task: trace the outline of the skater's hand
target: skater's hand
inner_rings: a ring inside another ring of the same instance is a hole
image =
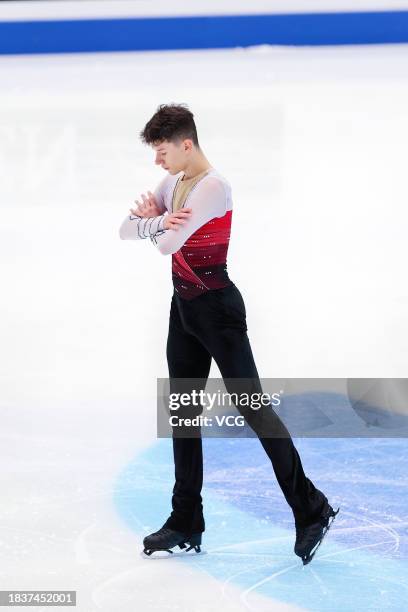
[[[135,202],[138,206],[133,209],[131,207],[130,211],[134,216],[149,217],[153,217],[160,216],[161,212],[157,204],[154,194],[149,191],[147,191],[148,197],[143,194],[141,195],[142,203],[137,200]]]
[[[192,208],[184,208],[172,213],[166,215],[163,225],[164,229],[169,229],[178,230],[180,226],[186,222],[189,218],[191,214]]]

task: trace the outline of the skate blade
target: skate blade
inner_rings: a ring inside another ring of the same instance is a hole
[[[140,552],[141,557],[145,560],[160,560],[172,558],[177,557],[197,557],[202,555],[207,554],[207,551],[200,549],[200,551],[196,551],[193,547],[191,550],[188,549],[175,552],[171,550],[160,550],[152,551],[149,555],[143,551]]]
[[[308,556],[302,557],[303,565],[304,566],[310,563],[313,559],[319,547],[323,541],[325,537],[340,509],[339,507],[336,512],[335,510],[333,515],[330,517],[331,519],[328,524],[324,529],[322,537],[314,549]]]

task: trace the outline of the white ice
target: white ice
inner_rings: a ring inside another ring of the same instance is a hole
[[[157,185],[164,171],[154,165],[153,153],[137,136],[160,103],[185,102],[195,114],[200,143],[211,163],[231,182],[235,202],[228,262],[229,275],[242,292],[247,308],[248,332],[261,377],[405,377],[408,337],[406,144],[408,140],[408,45],[383,47],[293,48],[258,47],[253,49],[17,57],[0,57],[0,244],[2,264],[0,313],[1,347],[1,433],[0,582],[3,589],[77,589],[80,612],[152,610],[214,610],[226,588],[219,580],[185,563],[148,563],[139,557],[142,537],[123,524],[112,502],[112,490],[118,474],[135,455],[155,443],[156,378],[167,376],[165,348],[171,292],[170,257],[164,258],[150,242],[121,242],[118,227],[136,197]],[[232,582],[221,606],[226,610],[287,610],[286,605],[256,592],[256,578],[245,596]],[[287,558],[287,568],[297,562],[294,556]],[[211,376],[220,376],[214,363]]]

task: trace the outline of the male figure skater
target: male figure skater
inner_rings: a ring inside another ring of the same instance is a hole
[[[230,184],[208,161],[199,145],[194,116],[185,104],[160,105],[140,134],[142,141],[152,147],[156,154],[155,162],[168,172],[153,194],[148,192],[124,220],[120,228],[120,238],[135,240],[149,238],[162,254],[172,256],[172,275],[174,290],[171,302],[168,337],[166,350],[170,381],[174,389],[178,379],[193,378],[208,379],[212,357],[214,358],[230,393],[249,380],[246,390],[252,393],[262,391],[247,332],[245,304],[238,288],[230,279],[227,272],[227,257],[233,208]],[[336,514],[325,496],[305,475],[300,458],[288,431],[270,405],[256,410],[247,410],[244,415],[247,422],[256,433],[271,462],[275,475],[294,516],[296,531],[295,553],[302,558],[304,565],[310,561]],[[200,435],[185,437],[175,434],[173,428],[173,447],[175,467],[175,481],[172,498],[172,512],[160,529],[144,538],[144,552],[149,555],[155,551],[176,548],[199,551],[205,526],[201,493],[203,476],[202,440]]]

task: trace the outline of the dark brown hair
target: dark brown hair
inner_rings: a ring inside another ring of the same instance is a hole
[[[165,140],[178,143],[187,138],[192,140],[195,146],[199,148],[196,126],[193,113],[189,110],[187,105],[171,103],[167,105],[165,104],[159,105],[156,112],[148,122],[140,133],[140,137],[143,143],[148,144],[152,144],[159,143]]]

